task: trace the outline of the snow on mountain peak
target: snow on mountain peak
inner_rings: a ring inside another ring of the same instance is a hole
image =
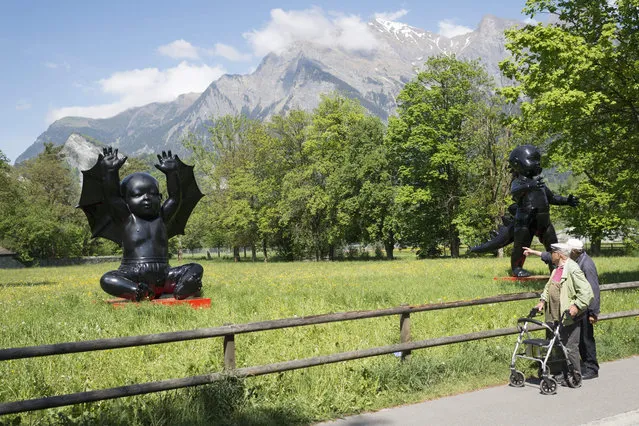
[[[398,22],[386,20],[382,18],[376,18],[375,22],[385,30],[390,33],[395,35],[398,40],[400,35],[407,39],[423,38],[427,35],[422,31],[418,31],[414,28],[406,24]]]

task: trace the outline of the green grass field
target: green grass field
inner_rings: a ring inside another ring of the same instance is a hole
[[[544,282],[495,281],[492,277],[508,275],[509,259],[494,258],[417,260],[406,252],[397,261],[369,261],[262,263],[197,260],[205,267],[204,296],[212,298],[212,309],[195,310],[184,306],[171,307],[142,304],[116,309],[104,301],[110,297],[99,288],[99,277],[118,264],[11,270],[0,270],[0,347],[6,348],[175,331],[335,312],[387,308],[405,304],[419,304],[480,298],[499,294],[542,290]],[[487,340],[414,351],[410,361],[402,364],[394,354],[241,380],[229,379],[212,385],[0,417],[0,424],[92,424],[153,425],[230,424],[268,425],[307,424],[329,418],[447,395],[487,386],[507,383],[515,335]],[[221,371],[223,366],[222,339],[217,338],[150,346],[0,362],[0,401],[4,402],[92,390]],[[248,334],[236,335],[237,367],[251,366],[399,343],[399,317],[386,317]],[[412,314],[412,340],[514,326],[517,318],[526,314],[535,302],[531,300]],[[639,353],[639,320],[632,318],[601,322],[595,327],[600,362]],[[603,284],[639,280],[639,263],[636,257],[595,258]],[[636,309],[639,305],[639,289],[602,292],[602,313]],[[525,266],[536,274],[548,273],[540,259],[530,258]]]

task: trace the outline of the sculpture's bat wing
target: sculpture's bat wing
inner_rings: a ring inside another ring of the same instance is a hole
[[[178,234],[183,235],[185,231],[185,227],[190,216],[193,210],[201,198],[204,196],[197,185],[193,171],[193,166],[187,165],[178,158],[178,172],[181,197],[181,201],[178,210],[173,216],[172,220],[166,223],[168,239]]]
[[[111,214],[111,210],[104,197],[103,182],[98,160],[94,166],[88,170],[82,171],[83,179],[81,194],[79,203],[77,207],[82,209],[87,217],[93,238],[98,237],[102,237],[110,240],[121,246],[122,240],[123,227],[114,221]]]

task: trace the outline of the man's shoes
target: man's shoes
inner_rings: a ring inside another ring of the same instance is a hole
[[[598,372],[590,370],[588,370],[583,373],[582,378],[583,380],[587,380],[594,379],[598,377]]]

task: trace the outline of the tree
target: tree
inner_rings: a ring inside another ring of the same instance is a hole
[[[323,97],[320,103],[313,113],[311,125],[307,128],[298,165],[285,174],[282,203],[282,214],[301,243],[319,260],[326,255],[333,260],[337,249],[345,244],[357,243],[379,237],[384,230],[384,201],[373,207],[372,202],[378,201],[382,182],[389,184],[390,180],[382,178],[387,175],[383,142],[383,125],[379,119],[368,115],[362,105],[339,94],[333,94]]]
[[[581,196],[583,202],[578,213],[569,218],[569,224],[580,234],[591,238],[593,244],[596,248],[604,235],[621,230],[625,222],[639,216],[639,192],[634,190],[639,167],[639,3],[635,0],[528,0],[524,12],[532,17],[547,12],[557,19],[550,23],[530,25],[507,32],[508,41],[507,46],[513,57],[500,65],[505,76],[520,83],[503,91],[511,102],[522,102],[522,116],[516,125],[536,133],[541,141],[545,141],[552,161],[563,170],[569,169],[581,179],[576,192]]]
[[[381,242],[384,246],[387,259],[394,259],[394,247],[399,235],[399,227],[395,200],[396,188],[393,179],[393,174],[388,157],[387,147],[384,142],[385,132],[385,126],[377,117],[367,116],[353,129],[354,153],[349,162],[353,167],[358,188],[356,205],[358,210],[357,217],[361,241],[365,243],[374,243]]]
[[[22,205],[22,201],[23,195],[20,190],[21,186],[14,169],[9,163],[9,159],[0,150],[0,244],[8,247],[12,246],[9,233],[13,222],[17,216],[17,212],[18,206]]]
[[[397,172],[398,187],[397,200],[404,224],[404,239],[419,246],[423,253],[436,253],[440,243],[449,245],[453,257],[459,256],[460,238],[460,220],[462,199],[471,189],[469,177],[474,171],[469,160],[473,139],[468,131],[469,122],[481,112],[481,107],[492,96],[492,82],[477,61],[463,61],[453,57],[440,56],[429,58],[416,78],[405,86],[398,97],[398,116],[390,118],[387,139],[391,159]]]
[[[469,141],[467,154],[468,168],[468,189],[461,197],[460,212],[455,221],[460,233],[460,238],[468,244],[477,244],[488,240],[492,231],[497,229],[502,223],[502,219],[512,201],[510,194],[510,185],[512,176],[508,162],[509,154],[516,145],[530,143],[524,135],[515,132],[508,124],[509,118],[516,114],[513,107],[509,106],[501,96],[492,96],[483,103],[477,103],[475,113],[468,117],[464,125],[464,130]]]
[[[273,154],[272,178],[276,183],[277,203],[269,215],[275,223],[271,225],[275,232],[272,238],[273,244],[277,247],[278,255],[285,259],[302,258],[305,245],[304,232],[298,224],[297,220],[298,214],[302,210],[299,206],[290,204],[293,198],[288,197],[287,189],[295,190],[294,177],[309,165],[310,161],[304,150],[308,131],[312,118],[310,114],[302,110],[292,110],[285,114],[274,116],[268,126],[269,131],[275,144],[272,148]]]
[[[251,141],[251,134],[259,123],[240,114],[239,116],[225,116],[215,120],[209,130],[210,137],[208,141],[187,141],[186,146],[193,150],[195,159],[201,172],[207,176],[203,183],[209,195],[203,206],[213,210],[211,226],[223,229],[229,244],[233,247],[235,261],[240,261],[240,246],[250,246],[254,248],[257,240],[257,207],[256,202],[258,194],[257,182],[251,172],[254,165],[254,145]]]
[[[79,185],[60,154],[61,147],[56,147],[52,144],[45,144],[45,150],[35,158],[26,161],[15,168],[16,177],[10,184],[10,188],[16,188],[12,195],[13,209],[11,213],[2,218],[1,228],[4,240],[10,248],[17,252],[23,260],[31,260],[35,258],[64,257],[86,254],[90,235],[84,223],[85,219],[80,211],[74,208],[79,196]]]

